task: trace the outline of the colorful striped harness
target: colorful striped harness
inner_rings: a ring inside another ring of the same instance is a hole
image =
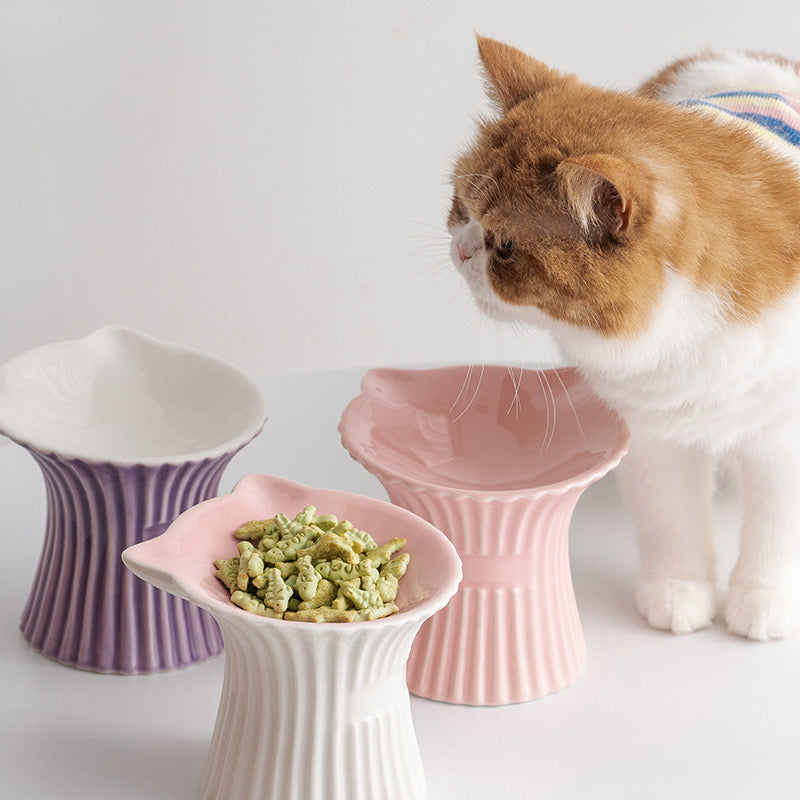
[[[689,107],[697,107],[709,110],[717,117],[723,119],[737,118],[743,122],[755,133],[800,147],[800,98],[771,92],[724,92],[684,101],[680,104]]]

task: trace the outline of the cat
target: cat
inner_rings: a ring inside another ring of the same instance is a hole
[[[602,89],[551,68],[511,46],[479,36],[478,47],[495,116],[479,121],[475,141],[456,161],[452,176],[454,195],[448,219],[451,257],[481,308],[491,316],[549,329],[567,360],[577,366],[597,394],[620,413],[631,429],[631,447],[620,468],[622,492],[636,524],[641,566],[635,602],[652,627],[683,634],[712,625],[722,605],[728,630],[755,640],[786,638],[800,625],[800,454],[795,448],[800,428],[800,149],[791,134],[800,122],[800,65],[779,57],[734,53],[706,53],[673,63],[632,93]],[[722,459],[732,461],[741,480],[742,518],[740,549],[723,604],[718,599],[712,516],[716,464]],[[755,132],[750,113],[758,102],[780,106],[770,131]],[[730,97],[741,99],[744,114],[717,106]]]

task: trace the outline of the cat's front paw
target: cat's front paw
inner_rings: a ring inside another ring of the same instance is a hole
[[[772,588],[732,586],[729,591],[725,608],[725,620],[730,631],[746,638],[762,641],[787,638],[797,628],[800,621],[797,606],[784,591]]]
[[[705,579],[679,578],[643,578],[638,585],[636,598],[638,608],[651,626],[658,629],[670,631],[677,634],[689,633],[712,625],[717,610],[716,597],[716,587],[712,581]]]

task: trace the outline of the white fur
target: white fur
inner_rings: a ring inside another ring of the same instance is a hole
[[[735,51],[710,54],[706,59],[687,63],[659,93],[660,97],[671,102],[701,97],[723,91],[770,91],[791,95],[800,94],[800,75],[775,61],[767,58],[755,58],[744,53]]]
[[[705,59],[688,64],[676,73],[669,82],[660,89],[658,96],[669,102],[678,102],[727,91],[767,91],[800,98],[800,73],[766,57],[758,58],[734,51],[710,54]],[[799,164],[798,148],[769,136],[766,140],[759,137],[758,144],[767,147],[775,154]],[[735,120],[723,121],[717,120],[721,124],[737,125]],[[703,113],[702,109],[698,109],[698,113]]]
[[[740,475],[743,507],[740,555],[730,579],[723,615],[731,632],[755,639],[783,638],[800,625],[800,453],[800,288],[754,322],[729,320],[725,298],[697,288],[665,263],[665,286],[646,329],[634,339],[608,339],[592,331],[552,320],[537,309],[504,304],[491,290],[486,274],[487,257],[480,224],[474,221],[453,231],[452,256],[482,308],[495,317],[519,320],[551,330],[568,358],[581,369],[597,393],[622,414],[632,431],[631,449],[620,470],[626,500],[636,520],[641,559],[641,577],[637,593],[639,609],[653,626],[683,634],[710,625],[717,611],[717,579],[711,527],[715,469],[718,459],[733,460]],[[800,77],[775,65],[730,55],[719,61],[689,66],[665,95],[678,98],[734,88],[770,88],[800,94]]]

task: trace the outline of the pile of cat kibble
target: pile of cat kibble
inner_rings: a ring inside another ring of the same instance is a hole
[[[347,520],[339,520],[333,515],[317,515],[315,506],[307,506],[292,519],[280,512],[270,519],[248,521],[236,530],[238,556],[215,561],[216,575],[229,590],[232,602],[245,610],[259,615],[288,620],[314,622],[350,622],[372,620],[387,616],[399,610],[395,602],[400,580],[406,572],[410,559],[409,553],[396,553],[407,544],[404,538],[394,538],[379,548],[369,533],[358,529]]]

